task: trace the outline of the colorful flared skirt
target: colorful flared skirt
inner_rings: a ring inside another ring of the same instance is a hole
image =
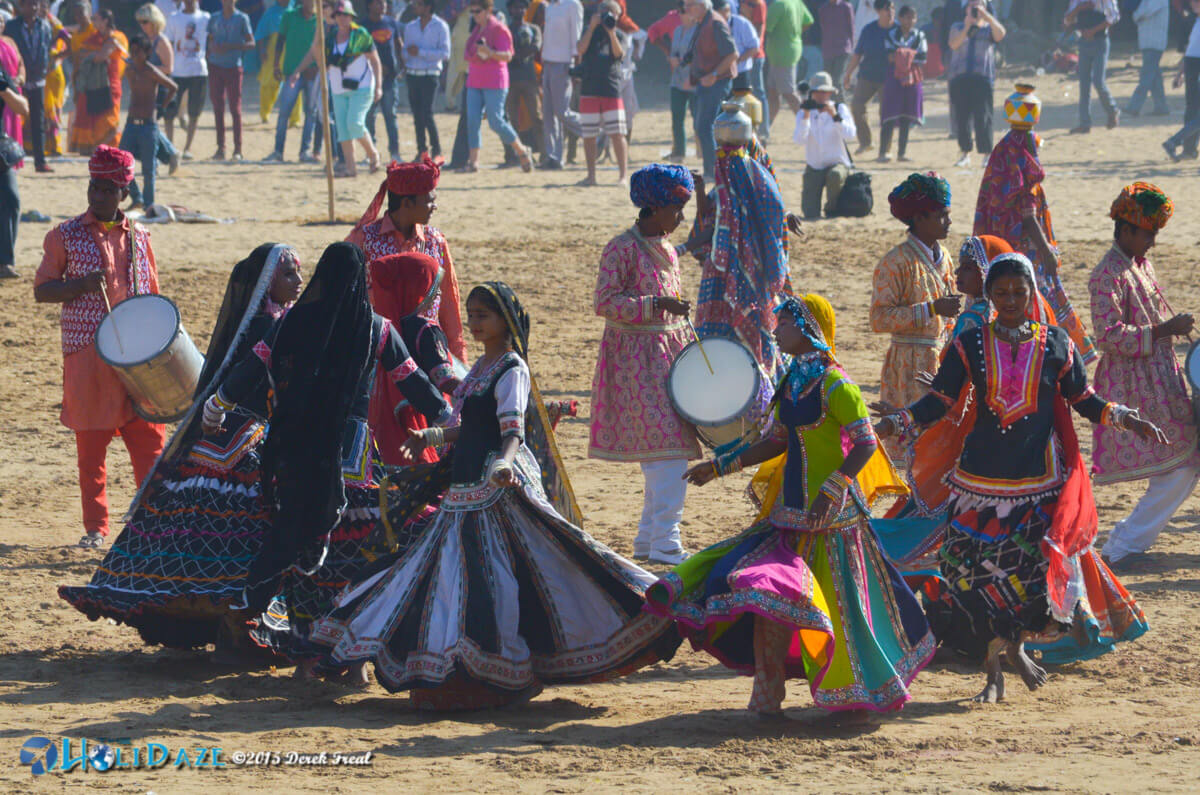
[[[672,618],[696,649],[707,651],[731,669],[750,676],[755,670],[753,637],[755,620],[773,621],[793,630],[783,665],[786,677],[807,679],[816,705],[830,710],[863,709],[886,711],[899,708],[911,698],[908,686],[933,655],[936,643],[915,596],[880,550],[866,516],[828,532],[781,532],[765,520],[737,536],[697,553],[652,586],[647,593],[647,612]]]
[[[502,490],[479,484],[451,487],[431,525],[416,544],[392,563],[359,581],[342,593],[333,612],[315,625],[311,640],[326,645],[333,666],[370,659],[380,683],[392,692],[411,690],[416,705],[440,708],[480,708],[526,698],[546,684],[604,681],[671,657],[681,641],[670,622],[642,612],[643,593],[653,576],[621,557],[555,513],[536,486]]]
[[[259,645],[296,660],[320,657],[324,650],[309,641],[313,623],[332,611],[334,597],[371,566],[406,551],[423,533],[427,523],[425,508],[435,502],[449,483],[450,464],[449,459],[435,464],[403,469],[388,469],[373,463],[374,476],[358,482],[346,482],[347,505],[340,521],[330,535],[327,545],[304,550],[296,564],[285,572],[279,593],[264,612],[254,622],[249,637]]]
[[[59,588],[59,595],[93,620],[104,617],[135,627],[146,643],[186,649],[217,642],[220,632],[235,643],[245,638],[245,626],[228,608],[240,596],[245,575],[270,531],[270,516],[260,490],[258,448],[265,433],[263,423],[244,417],[219,438],[202,440],[181,456],[160,463],[151,483],[87,586]]]
[[[1056,497],[1052,495],[1010,508],[1002,517],[995,506],[975,506],[963,511],[959,500],[952,499],[949,506],[950,519],[939,552],[941,574],[940,591],[927,607],[930,625],[941,643],[976,660],[983,660],[992,637],[1028,642],[1029,648],[1041,651],[1043,662],[1059,664],[1094,658],[1108,652],[1116,643],[1135,639],[1149,629],[1143,611],[1091,547],[1076,559],[1072,588],[1078,599],[1071,625],[1063,625],[1051,618],[1047,601],[1047,562],[1039,546],[1052,520]]]

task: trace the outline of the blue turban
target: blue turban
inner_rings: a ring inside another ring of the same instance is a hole
[[[685,166],[655,163],[641,168],[632,175],[630,182],[630,197],[634,205],[640,208],[656,208],[687,203],[694,191],[694,183],[689,170]]]

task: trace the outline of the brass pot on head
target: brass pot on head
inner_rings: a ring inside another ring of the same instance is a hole
[[[753,123],[749,115],[744,111],[742,102],[734,99],[725,101],[722,105],[722,111],[716,116],[713,126],[714,139],[718,145],[727,146],[743,146],[749,144],[753,137]]]

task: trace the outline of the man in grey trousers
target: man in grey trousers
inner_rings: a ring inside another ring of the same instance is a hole
[[[571,93],[570,69],[576,58],[576,52],[583,25],[583,10],[580,0],[546,0],[541,7],[544,11],[542,46],[541,52],[543,69],[542,76],[543,99],[544,159],[539,168],[547,170],[562,170],[564,121],[569,108]]]

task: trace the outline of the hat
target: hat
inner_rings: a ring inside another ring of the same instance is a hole
[[[127,187],[134,179],[134,156],[129,152],[113,147],[105,145],[101,145],[96,148],[91,157],[88,164],[89,174],[92,179],[99,179],[111,181],[121,187]]]
[[[688,169],[678,165],[654,163],[644,167],[635,172],[630,179],[630,195],[632,203],[639,208],[655,208],[685,204],[691,197],[694,190],[694,182]]]
[[[1122,220],[1147,231],[1157,231],[1164,227],[1174,212],[1173,202],[1163,191],[1152,184],[1144,182],[1136,182],[1125,187],[1110,207],[1110,218]]]
[[[829,73],[821,70],[814,75],[809,87],[810,91],[836,91],[833,81]]]
[[[909,223],[916,215],[948,208],[951,203],[951,193],[949,183],[935,172],[930,172],[926,174],[913,173],[889,194],[888,199],[892,215],[904,223]]]
[[[335,4],[333,15],[345,14],[355,18],[357,15],[352,3],[351,0],[339,0]]]
[[[441,158],[431,159],[426,153],[420,162],[403,163],[391,162],[387,168],[387,176],[381,184],[373,200],[355,227],[362,227],[376,220],[383,205],[387,192],[405,196],[424,195],[434,190],[438,184],[442,163]]]

